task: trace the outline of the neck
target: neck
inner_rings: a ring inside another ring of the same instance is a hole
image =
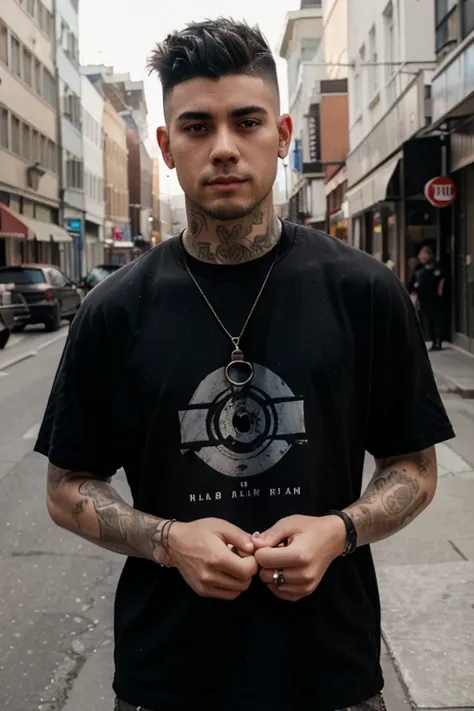
[[[183,243],[187,252],[194,257],[205,262],[217,264],[239,264],[257,259],[271,250],[277,243],[280,237],[281,230],[280,223],[273,210],[273,206],[269,208],[259,205],[252,213],[241,219],[229,221],[210,219],[198,207],[187,202],[187,209],[188,226],[183,236]]]

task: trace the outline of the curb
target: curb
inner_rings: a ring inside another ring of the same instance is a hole
[[[474,388],[462,386],[460,383],[453,378],[438,370],[434,369],[432,370],[438,383],[439,389],[441,393],[453,393],[458,394],[461,398],[466,399],[474,398]]]

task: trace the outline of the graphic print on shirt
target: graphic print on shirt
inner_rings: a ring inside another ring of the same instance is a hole
[[[187,408],[179,413],[181,433],[181,448],[183,453],[192,451],[211,468],[228,477],[245,478],[261,474],[276,465],[294,444],[306,444],[307,440],[304,413],[304,400],[296,397],[286,383],[272,371],[258,364],[254,364],[254,376],[250,385],[240,392],[234,393],[225,377],[224,367],[213,372],[200,383]]]

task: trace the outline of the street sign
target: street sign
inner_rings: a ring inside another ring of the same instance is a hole
[[[74,233],[81,233],[82,231],[82,220],[80,219],[71,218],[66,220],[66,228],[69,232]]]
[[[440,208],[448,206],[452,204],[456,198],[456,186],[453,180],[448,176],[438,176],[427,182],[425,186],[425,195],[430,204],[436,207]]]

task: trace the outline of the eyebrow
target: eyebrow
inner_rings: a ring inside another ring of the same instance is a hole
[[[256,105],[249,105],[233,110],[230,114],[231,117],[236,118],[241,118],[253,114],[267,114],[267,111],[263,107]],[[208,120],[213,118],[213,113],[202,111],[185,111],[178,116],[178,121],[191,120]]]

